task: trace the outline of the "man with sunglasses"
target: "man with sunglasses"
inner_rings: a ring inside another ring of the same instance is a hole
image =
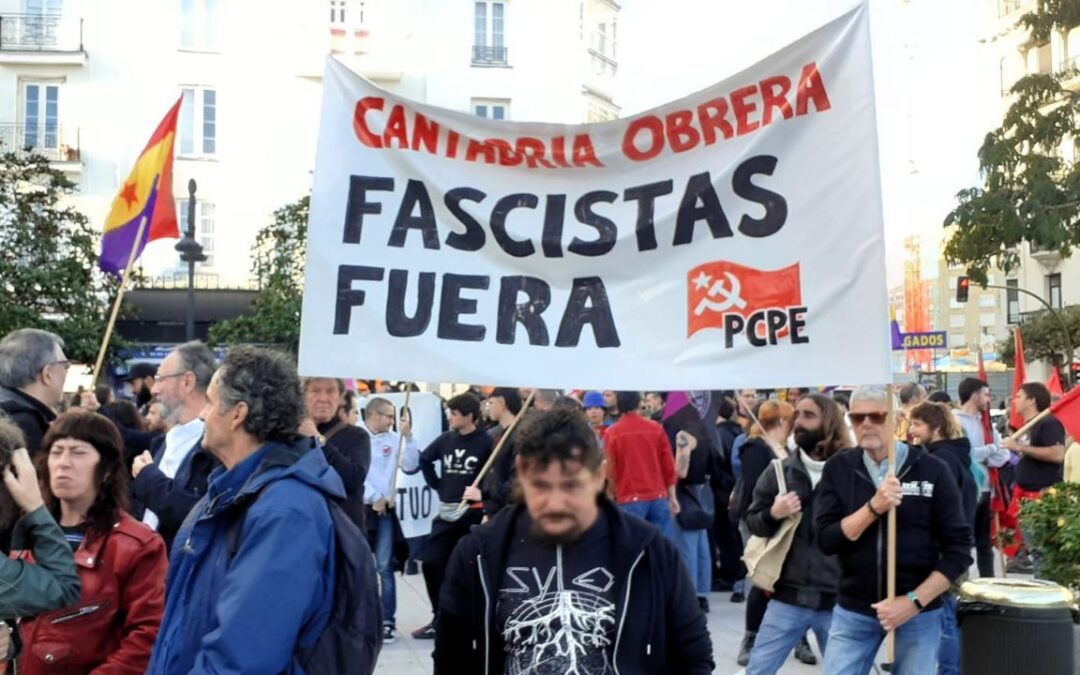
[[[8,415],[22,431],[28,449],[32,458],[39,452],[41,439],[52,420],[56,418],[55,408],[63,401],[63,386],[70,363],[64,354],[64,342],[57,334],[37,329],[20,329],[7,334],[0,342],[0,410]]]
[[[893,404],[882,387],[864,387],[852,393],[850,416],[858,447],[838,453],[825,464],[816,504],[815,522],[819,545],[824,553],[840,557],[841,578],[825,655],[824,671],[832,675],[865,675],[873,666],[874,658],[887,631],[896,630],[896,656],[892,672],[896,675],[921,675],[935,672],[942,627],[940,595],[971,565],[972,532],[961,507],[958,487],[946,464],[918,446],[896,445],[896,475],[889,473],[888,446],[896,430],[887,428],[888,407]],[[894,508],[897,512],[896,596],[891,600],[887,598],[886,515]]]

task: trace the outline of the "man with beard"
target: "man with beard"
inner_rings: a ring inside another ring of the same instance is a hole
[[[153,398],[152,391],[156,369],[151,363],[140,362],[132,365],[125,380],[130,385],[134,398],[134,402],[141,415],[145,417],[149,411],[149,405]]]
[[[815,393],[802,396],[795,407],[794,438],[799,450],[782,462],[787,491],[780,493],[775,469],[766,470],[756,484],[746,520],[752,534],[765,537],[774,536],[785,518],[803,513],[751,652],[746,674],[773,675],[778,671],[789,653],[811,628],[815,631],[820,649],[825,649],[840,576],[840,567],[836,556],[825,555],[817,545],[813,530],[814,506],[826,460],[852,444],[839,406],[827,396]]]
[[[713,671],[711,641],[689,577],[677,548],[654,528],[625,514],[604,496],[605,464],[594,433],[579,412],[555,410],[538,415],[517,439],[517,473],[524,503],[503,510],[483,527],[475,529],[459,543],[452,556],[443,589],[433,654],[435,675],[454,673],[532,673],[546,675],[585,672],[601,675],[705,674]]]
[[[171,427],[164,440],[153,452],[146,451],[133,459],[131,491],[134,499],[146,507],[132,509],[133,514],[161,534],[170,550],[173,538],[190,510],[206,492],[208,475],[220,463],[201,448],[205,424],[199,416],[206,405],[206,391],[216,368],[215,358],[211,350],[201,342],[193,341],[178,346],[161,362],[156,372],[152,392],[160,403],[162,416]]]

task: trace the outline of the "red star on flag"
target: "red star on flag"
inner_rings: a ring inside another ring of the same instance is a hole
[[[131,209],[133,203],[137,203],[139,200],[136,191],[137,183],[131,183],[125,182],[124,186],[120,194],[120,198],[124,199],[129,210]]]

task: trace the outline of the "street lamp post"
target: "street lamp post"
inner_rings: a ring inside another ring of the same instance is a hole
[[[186,338],[188,342],[195,339],[194,316],[195,312],[194,289],[194,273],[195,263],[205,261],[206,257],[201,246],[195,238],[196,186],[196,180],[192,179],[188,181],[189,204],[186,235],[176,244],[175,249],[181,253],[180,259],[188,264],[187,306]]]
[[[1065,379],[1066,387],[1071,387],[1073,380],[1072,366],[1073,362],[1074,349],[1070,332],[1067,325],[1059,312],[1054,309],[1047,300],[1033,292],[1023,289],[1018,286],[1014,287],[1003,286],[999,285],[988,284],[983,287],[1005,290],[1015,290],[1020,293],[1027,295],[1035,299],[1045,307],[1055,318],[1060,325],[1065,340],[1066,350],[1065,361],[1066,359],[1066,368]]]

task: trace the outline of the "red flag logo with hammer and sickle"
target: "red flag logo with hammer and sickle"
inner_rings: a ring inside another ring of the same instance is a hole
[[[773,308],[781,309],[802,304],[798,263],[775,271],[760,270],[725,261],[714,261],[697,266],[690,270],[687,275],[688,293],[688,338],[704,328],[723,328],[723,317],[729,313],[737,313],[745,319],[757,311]]]

